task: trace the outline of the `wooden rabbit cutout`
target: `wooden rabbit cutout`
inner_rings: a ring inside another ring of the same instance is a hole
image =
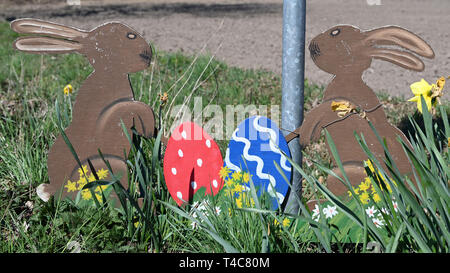
[[[113,22],[104,24],[90,31],[86,31],[45,21],[33,19],[20,19],[12,22],[11,27],[15,32],[33,35],[18,38],[14,43],[14,47],[19,50],[30,53],[67,53],[76,52],[85,56],[94,68],[94,72],[87,78],[80,88],[74,104],[72,122],[65,132],[74,148],[82,164],[86,166],[89,172],[88,158],[96,170],[107,169],[98,152],[98,148],[111,165],[114,174],[121,175],[121,183],[126,187],[127,175],[127,167],[125,162],[124,153],[130,151],[130,144],[125,135],[121,126],[121,119],[130,134],[133,126],[140,135],[151,138],[155,133],[155,122],[153,110],[147,105],[134,99],[133,93],[128,74],[146,69],[150,64],[152,53],[151,48],[141,35],[124,24]],[[37,190],[39,196],[45,200],[62,189],[68,180],[76,181],[79,174],[80,168],[62,137],[59,136],[49,151],[48,160],[48,171],[50,184],[41,184]],[[69,193],[64,189],[62,195],[75,195],[76,192]]]
[[[322,103],[307,113],[303,123],[296,131],[286,136],[287,142],[298,136],[302,147],[319,138],[322,129],[327,128],[334,142],[347,175],[352,185],[356,185],[362,182],[366,176],[362,161],[369,159],[357,142],[354,133],[363,134],[368,146],[381,163],[384,159],[384,150],[373,131],[370,127],[368,121],[372,122],[379,135],[386,140],[389,151],[402,174],[411,175],[412,171],[410,164],[397,137],[400,136],[406,143],[410,145],[404,134],[397,128],[389,123],[378,99],[374,92],[366,85],[362,79],[363,72],[370,67],[373,58],[384,60],[395,64],[404,68],[419,71],[425,69],[422,61],[410,52],[414,53],[427,58],[434,58],[434,52],[428,44],[416,35],[400,27],[390,26],[363,32],[359,29],[352,26],[344,25],[334,27],[312,39],[309,46],[310,54],[315,64],[321,69],[335,76],[324,92],[324,97]],[[334,177],[330,175],[327,180],[327,187],[337,195],[344,195],[348,190],[344,184]],[[359,110],[359,114],[349,113],[339,114],[331,108],[332,101],[349,103]],[[411,52],[396,50],[391,47],[376,47],[378,46],[399,46]],[[342,177],[340,170],[335,167],[334,172]]]

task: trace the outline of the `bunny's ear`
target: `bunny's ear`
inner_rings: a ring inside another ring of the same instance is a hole
[[[379,48],[370,50],[370,56],[375,58],[385,60],[400,66],[404,68],[413,70],[418,71],[423,71],[425,67],[424,63],[418,58],[411,53],[395,50]]]
[[[18,50],[30,53],[68,53],[82,50],[82,45],[76,42],[51,38],[43,37],[20,37],[14,42],[13,46]]]
[[[75,40],[87,37],[88,32],[65,26],[58,24],[36,19],[16,19],[11,24],[11,29],[18,33],[27,34],[38,34],[46,36],[51,36],[59,38],[63,38],[71,40]]]
[[[395,45],[403,48],[427,58],[434,58],[434,51],[423,39],[411,32],[402,28],[394,26],[387,26],[389,27],[384,27],[365,32],[366,35],[365,42],[373,47],[370,51],[370,55],[375,58],[386,60],[405,68],[420,71],[424,70],[424,65],[422,61],[412,54],[407,52],[393,49],[383,48],[378,48],[375,46],[383,46],[385,45],[390,46]]]
[[[364,32],[368,37],[364,40],[372,45],[396,45],[402,47],[415,53],[421,56],[428,58],[434,58],[434,51],[425,41],[415,34],[405,29],[399,27],[393,26],[384,27]]]

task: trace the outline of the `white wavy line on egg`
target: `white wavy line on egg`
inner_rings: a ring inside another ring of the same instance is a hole
[[[262,116],[257,116],[254,120],[253,124],[256,130],[260,132],[267,133],[270,135],[270,141],[269,139],[270,148],[273,152],[280,155],[280,164],[283,169],[290,172],[291,168],[286,165],[287,160],[285,156],[282,153],[279,148],[274,145],[274,142],[277,141],[277,133],[272,129],[268,127],[263,127],[258,124],[258,122],[261,117]]]
[[[283,203],[285,196],[279,192],[276,192],[276,198],[278,199],[278,203],[281,205]]]
[[[278,203],[281,204],[283,203],[285,196],[279,192],[276,191],[275,187],[274,187],[270,184],[268,184],[267,189],[267,191],[269,194],[271,196],[278,199]]]
[[[230,155],[229,148],[227,148],[225,158],[225,163],[228,168],[234,171],[239,172],[242,170],[237,166],[233,164],[230,160]]]
[[[248,154],[248,150],[249,150],[251,145],[249,140],[245,138],[237,136],[237,131],[238,133],[239,129],[238,127],[233,134],[232,139],[235,141],[239,142],[244,143],[245,146],[243,150],[245,160],[253,161],[257,162],[256,175],[261,179],[268,179],[270,183],[270,184],[275,190],[276,182],[276,181],[274,177],[269,174],[263,173],[262,170],[264,166],[264,162],[263,161],[260,157]],[[276,197],[273,191],[268,191],[271,196]]]

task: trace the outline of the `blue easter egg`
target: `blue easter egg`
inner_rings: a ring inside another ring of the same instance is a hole
[[[272,209],[277,209],[279,205],[283,203],[289,188],[286,179],[290,182],[292,171],[292,167],[285,155],[290,156],[290,152],[286,141],[280,130],[274,122],[267,118],[262,116],[254,116],[242,121],[233,133],[227,149],[224,164],[231,172],[229,177],[232,177],[234,172],[245,172],[249,173],[259,196],[264,192],[268,193],[272,202]],[[246,190],[250,190],[250,181],[244,183]],[[275,162],[287,178],[285,179],[277,168]]]

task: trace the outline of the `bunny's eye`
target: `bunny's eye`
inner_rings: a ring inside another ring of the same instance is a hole
[[[331,31],[330,35],[334,37],[335,36],[336,36],[340,33],[340,29],[336,29],[332,31]]]
[[[138,36],[136,34],[132,33],[128,33],[127,36],[127,38],[132,39],[134,39]]]

